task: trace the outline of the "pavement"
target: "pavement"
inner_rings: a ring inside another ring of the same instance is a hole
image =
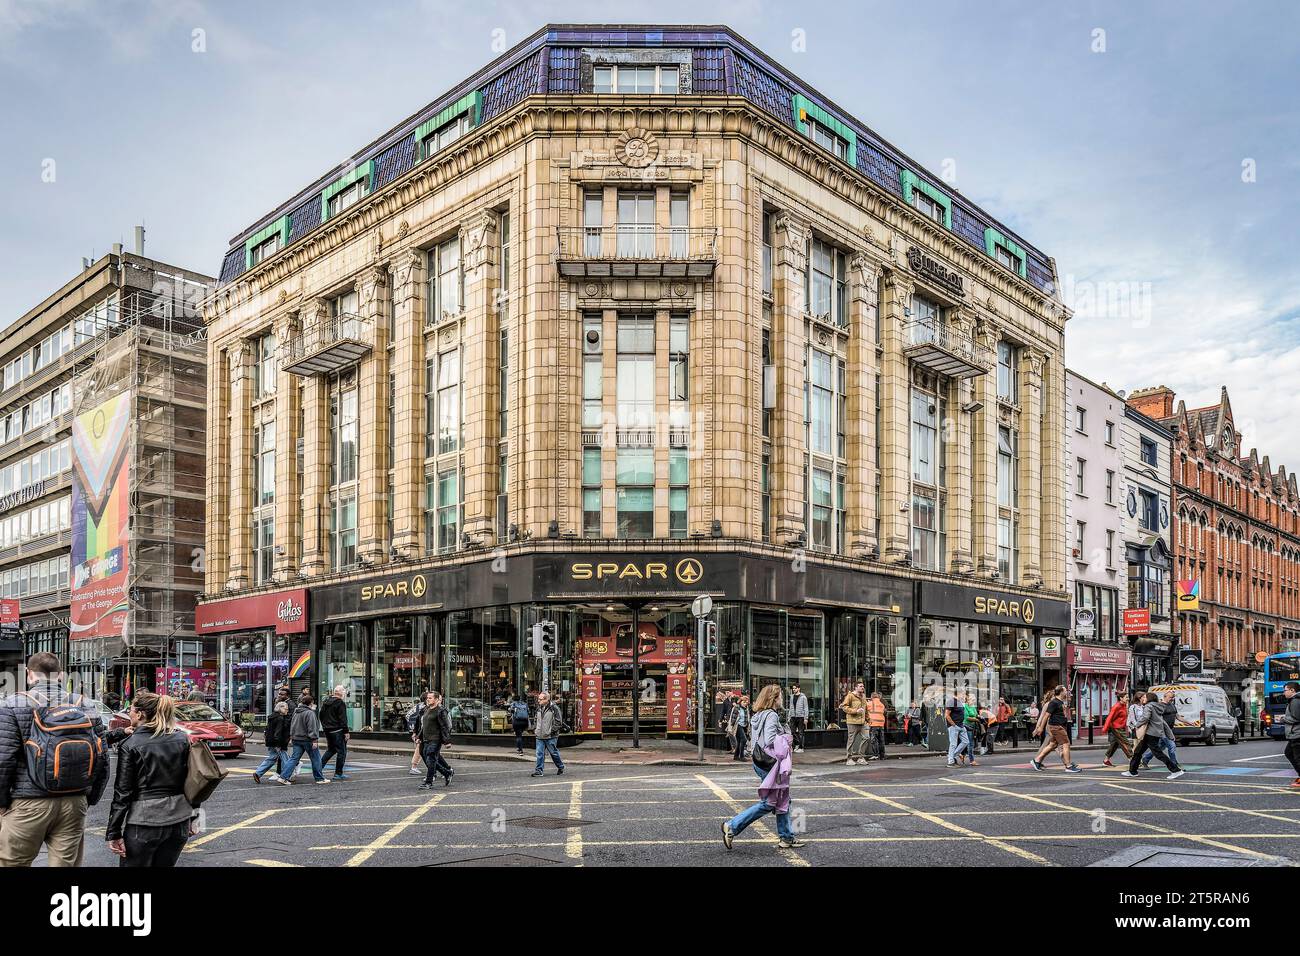
[[[1103,866],[1288,866],[1300,863],[1300,794],[1277,741],[1254,741],[1233,746],[1179,748],[1187,775],[1170,781],[1162,768],[1128,779],[1100,765],[1100,754],[1080,752],[1081,774],[1065,774],[1058,763],[1039,773],[1029,767],[1027,750],[987,755],[974,767],[950,768],[938,759],[889,759],[855,767],[821,763],[813,751],[797,756],[791,821],[806,846],[792,851],[777,848],[773,818],[765,815],[726,851],[720,839],[720,822],[755,801],[756,778],[748,766],[591,765],[578,763],[580,748],[572,748],[565,773],[534,778],[512,753],[471,761],[456,747],[446,753],[456,773],[450,785],[423,792],[409,772],[409,750],[396,755],[352,752],[347,780],[316,787],[302,771],[292,787],[252,782],[253,754],[223,762],[231,774],[204,808],[204,832],[190,841],[181,866],[379,866],[716,865]],[[91,811],[86,858],[88,865],[115,865],[102,840],[108,796]]]

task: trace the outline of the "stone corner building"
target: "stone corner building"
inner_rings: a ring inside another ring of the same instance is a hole
[[[1188,410],[1169,387],[1161,386],[1131,392],[1128,403],[1173,431],[1174,546],[1176,579],[1200,581],[1199,611],[1178,611],[1181,643],[1204,652],[1205,663],[1231,695],[1238,696],[1243,682],[1260,678],[1262,670],[1256,654],[1300,649],[1300,494],[1295,476],[1254,449],[1244,450],[1225,386],[1216,404]]]
[[[1059,648],[1070,610],[1065,598],[1063,322],[1053,261],[726,27],[547,26],[240,233],[222,262],[222,289],[211,304],[207,591],[202,630],[222,636],[226,705],[258,718],[283,679],[350,685],[353,729],[385,731],[425,685],[449,695],[458,733],[504,732],[506,696],[535,694],[541,671],[525,636],[533,621],[556,620],[561,644],[550,678],[570,704],[581,694],[581,733],[623,733],[636,705],[643,730],[672,734],[693,729],[696,683],[691,597],[712,594],[721,646],[705,672],[709,710],[729,691],[798,682],[811,699],[814,729],[841,720],[835,706],[850,681],[861,677],[898,707],[954,674],[1023,702],[1060,669],[1039,648]]]

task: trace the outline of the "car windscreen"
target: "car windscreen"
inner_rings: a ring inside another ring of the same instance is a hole
[[[195,703],[181,703],[176,705],[176,714],[178,719],[182,721],[221,721],[225,719],[220,713],[213,708],[205,704]]]

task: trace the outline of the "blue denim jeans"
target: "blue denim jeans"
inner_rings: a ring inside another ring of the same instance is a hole
[[[1171,762],[1178,765],[1176,740],[1172,738],[1161,738],[1158,740],[1153,740],[1150,745],[1151,749],[1159,748],[1163,750],[1169,758]],[[1150,749],[1141,761],[1141,766],[1144,770],[1150,765],[1153,754]]]
[[[776,812],[778,837],[782,839],[793,839],[794,835],[790,825],[788,813],[779,813],[765,800],[756,803],[732,818],[729,822],[733,835],[738,835],[751,824],[765,814]],[[753,770],[761,782],[766,776],[766,772],[751,764]]]
[[[268,747],[266,756],[253,773],[259,777],[269,770],[274,768],[277,773],[283,768],[286,760],[286,755],[284,751],[278,748]]]
[[[292,752],[287,766],[281,776],[290,781],[295,774],[304,754],[308,755],[310,760],[314,779],[319,781],[324,779],[323,767],[320,752],[314,740],[312,741],[292,741]]]
[[[949,742],[947,757],[948,763],[954,763],[959,753],[964,749],[967,756],[973,759],[974,751],[968,730],[963,726],[951,725],[947,727]]]
[[[546,756],[549,751],[555,766],[559,770],[564,770],[564,765],[558,750],[558,738],[539,739],[536,742],[536,757],[535,772],[541,773],[544,769]]]

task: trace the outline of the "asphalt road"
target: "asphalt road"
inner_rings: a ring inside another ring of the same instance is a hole
[[[403,758],[356,754],[348,781],[317,787],[300,770],[299,783],[289,787],[252,782],[253,755],[225,762],[232,773],[206,807],[205,832],[190,842],[181,866],[590,865],[985,865],[989,866],[1280,865],[1300,862],[1300,796],[1278,742],[1179,748],[1187,775],[1171,782],[1162,767],[1130,780],[1101,765],[1099,750],[1076,754],[1086,772],[1067,776],[1056,762],[1040,773],[1028,766],[1028,751],[985,756],[975,768],[946,768],[941,759],[896,760],[859,767],[795,767],[793,820],[807,846],[791,851],[777,848],[773,817],[743,833],[729,853],[720,842],[719,822],[756,800],[754,775],[745,768],[573,766],[563,775],[530,778],[527,764],[450,759],[457,772],[451,786],[422,792]],[[102,841],[108,795],[91,813],[87,864],[117,865]]]

